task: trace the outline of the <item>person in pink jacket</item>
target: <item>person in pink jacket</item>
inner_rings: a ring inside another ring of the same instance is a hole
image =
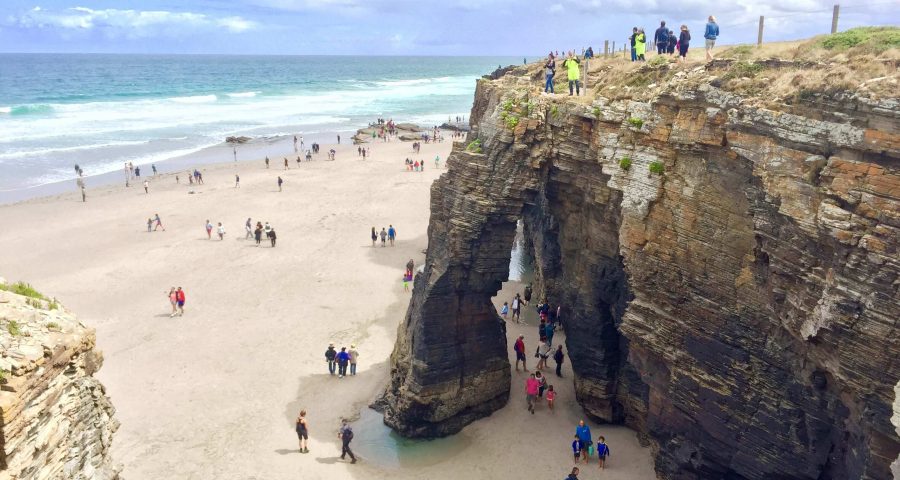
[[[540,382],[536,378],[533,372],[526,381],[526,398],[528,410],[534,415],[534,409],[535,401],[539,391]]]

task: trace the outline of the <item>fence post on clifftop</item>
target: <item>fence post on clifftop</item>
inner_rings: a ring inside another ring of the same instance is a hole
[[[608,56],[609,52],[609,42],[610,41],[606,40],[604,42],[604,56]]]
[[[616,50],[615,47],[615,41],[613,41],[612,44],[611,54],[610,56],[614,54]]]
[[[839,4],[835,4],[834,6],[831,30],[831,34],[833,34],[837,32],[838,26],[839,12],[840,8]]]
[[[759,18],[758,37],[757,46],[761,46],[763,41],[764,21],[764,16],[760,16]]]

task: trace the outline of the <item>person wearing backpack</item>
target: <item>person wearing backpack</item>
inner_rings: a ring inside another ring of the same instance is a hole
[[[596,451],[598,456],[599,468],[601,469],[605,469],[605,465],[606,457],[610,455],[610,451],[609,447],[605,443],[605,439],[602,435],[598,437],[598,442],[596,446]]]
[[[347,420],[343,419],[338,435],[342,442],[342,450],[341,459],[345,459],[346,454],[350,456],[352,465],[356,463],[356,458],[349,446],[349,445],[353,438],[354,434]]]
[[[716,39],[719,35],[719,29],[714,16],[710,15],[707,22],[704,35],[705,40],[706,56],[706,61],[712,61],[714,58],[712,54],[712,49],[714,48]]]

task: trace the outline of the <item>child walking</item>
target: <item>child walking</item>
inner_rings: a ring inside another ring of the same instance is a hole
[[[576,434],[573,441],[571,445],[572,447],[574,459],[574,463],[578,464],[580,458],[581,458],[584,447],[583,441],[579,438],[577,434]]]
[[[598,443],[596,449],[598,455],[599,469],[605,469],[605,463],[606,457],[610,455],[610,451],[609,447],[605,443],[605,438],[602,436],[598,436]]]
[[[556,394],[553,385],[550,385],[547,390],[546,394],[547,404],[548,402],[548,407],[552,412]]]

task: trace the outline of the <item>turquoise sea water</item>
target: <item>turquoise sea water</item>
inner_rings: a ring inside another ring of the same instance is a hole
[[[152,55],[98,55],[0,54],[0,193],[74,179],[74,164],[79,164],[88,176],[121,170],[124,161],[147,166],[220,144],[227,135],[270,136],[301,134],[308,140],[320,134],[352,131],[377,117],[437,125],[452,116],[469,114],[476,79],[501,65],[514,63],[522,59],[486,57],[376,57]]]

